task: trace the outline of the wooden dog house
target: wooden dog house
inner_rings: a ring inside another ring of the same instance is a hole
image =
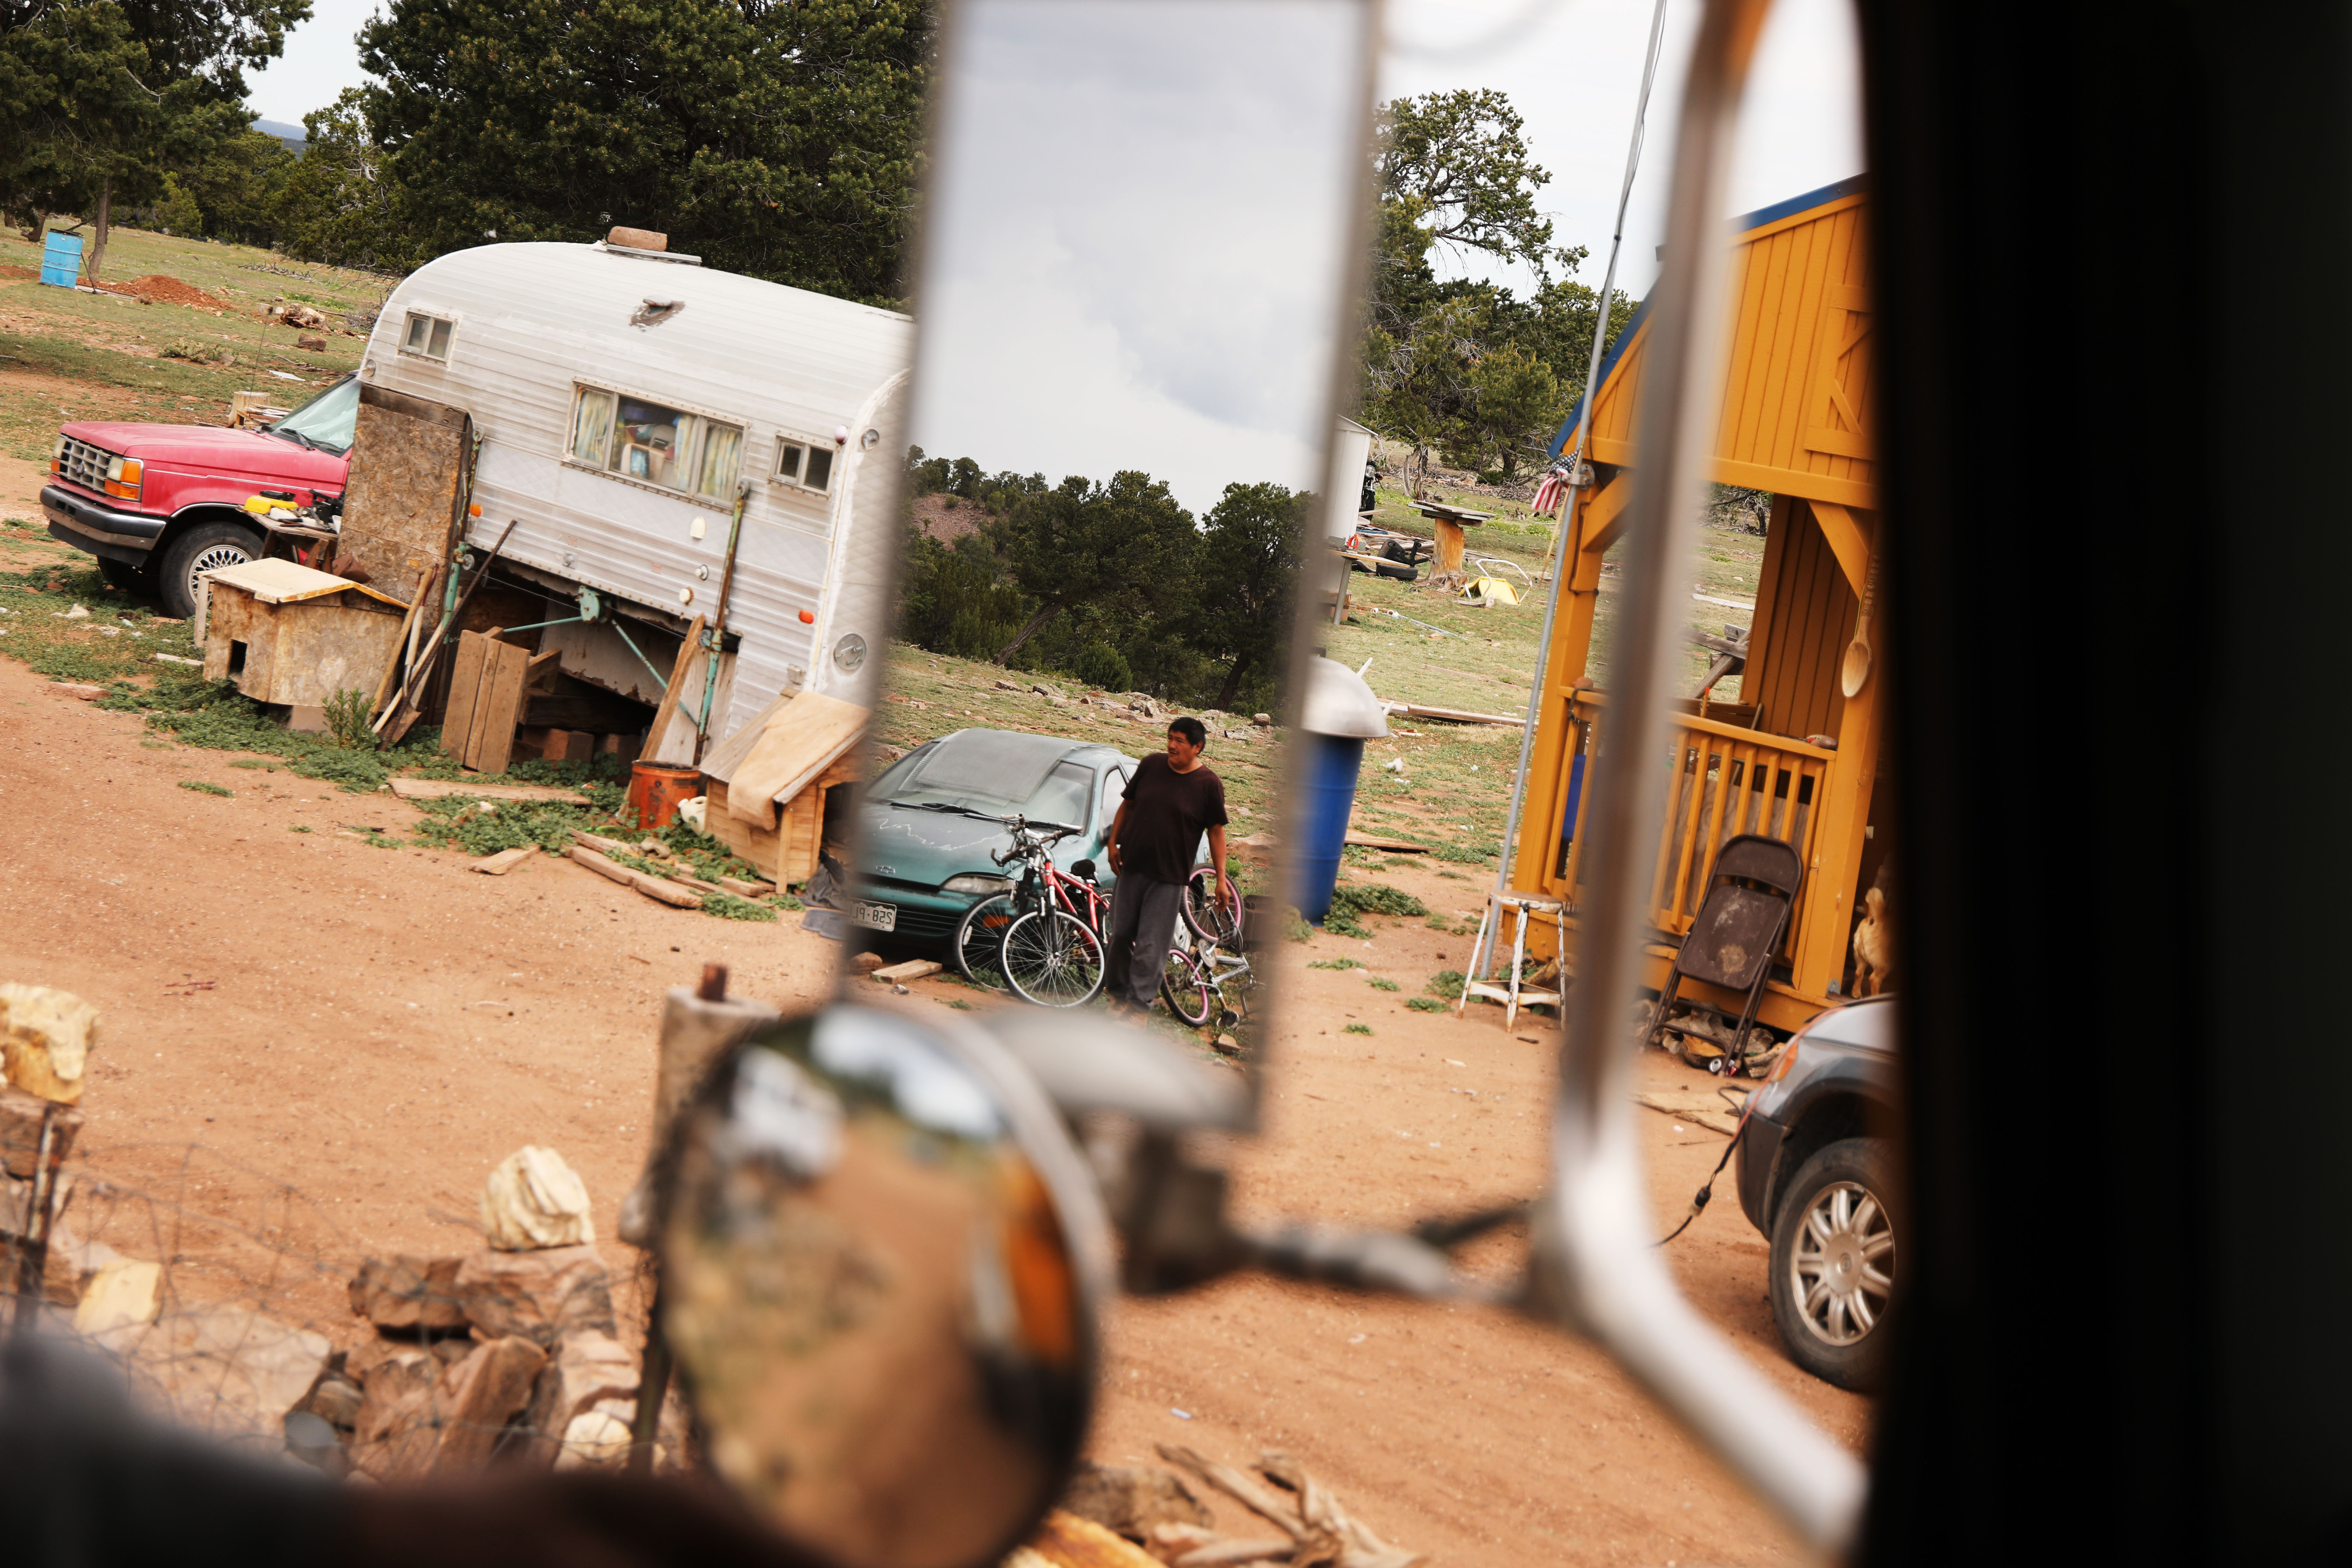
[[[1863,183],[1857,178],[1739,219],[1729,276],[1737,310],[1709,477],[1774,496],[1738,702],[1682,701],[1656,777],[1667,806],[1654,860],[1645,983],[1661,985],[1680,939],[1690,929],[1717,848],[1739,832],[1762,833],[1792,844],[1804,865],[1804,884],[1769,982],[1758,1021],[1787,1031],[1848,993],[1849,946],[1860,896],[1891,847],[1883,816],[1874,816],[1887,681],[1881,666],[1848,698],[1840,670],[1869,586],[1878,520],[1871,423],[1871,349]],[[1587,760],[1607,738],[1607,694],[1585,683],[1605,552],[1621,535],[1637,455],[1634,422],[1647,341],[1638,314],[1603,363],[1590,443],[1595,483],[1570,492],[1563,591],[1549,658],[1512,885],[1561,900],[1574,925]],[[1684,999],[1738,1014],[1739,999],[1686,984]]]
[[[829,835],[836,838],[849,829],[846,816],[861,774],[859,747],[871,710],[820,693],[804,691],[782,695],[706,757],[702,769],[706,802],[705,830],[782,886],[803,885],[816,870]]]

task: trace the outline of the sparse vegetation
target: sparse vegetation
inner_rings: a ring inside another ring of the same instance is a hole
[[[226,787],[206,781],[181,781],[178,787],[194,792],[221,797],[234,797],[234,792]]]

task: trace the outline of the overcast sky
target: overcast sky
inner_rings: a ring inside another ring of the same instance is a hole
[[[1122,466],[1166,479],[1188,509],[1205,510],[1232,479],[1314,487],[1334,282],[1340,268],[1349,153],[1329,132],[1346,121],[1354,6],[1346,0],[973,0],[954,80],[932,266],[919,305],[925,322],[913,439],[935,455],[971,456],[988,468],[1103,479]],[[1601,282],[1653,0],[1391,0],[1377,89],[1382,99],[1468,86],[1502,89],[1524,115],[1531,153],[1553,177],[1538,197],[1562,243],[1590,249],[1579,278]],[[1749,211],[1861,172],[1857,65],[1850,0],[1776,0],[1745,110],[1729,212]],[[284,60],[250,77],[249,106],[265,118],[294,123],[361,79],[352,36],[381,0],[314,0],[314,18],[292,32]],[[1676,99],[1700,0],[1668,0],[1664,44],[1618,286],[1642,296],[1655,279]],[[1488,274],[1482,258],[1439,258],[1442,270]],[[1500,30],[1494,47],[1459,52]]]

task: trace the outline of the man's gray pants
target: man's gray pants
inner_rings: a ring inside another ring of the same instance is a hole
[[[1107,940],[1105,991],[1113,1000],[1125,999],[1140,1007],[1148,1007],[1157,994],[1167,955],[1175,940],[1183,887],[1159,883],[1137,874],[1121,876],[1114,888]]]

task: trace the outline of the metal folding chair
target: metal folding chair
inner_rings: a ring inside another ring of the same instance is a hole
[[[1804,872],[1801,856],[1790,843],[1761,835],[1744,834],[1726,841],[1717,853],[1701,905],[1670,966],[1643,1044],[1654,1045],[1665,1025],[1685,975],[1745,995],[1743,1009],[1731,1038],[1735,1058],[1754,1021],[1771,967],[1773,952],[1788,927]]]

